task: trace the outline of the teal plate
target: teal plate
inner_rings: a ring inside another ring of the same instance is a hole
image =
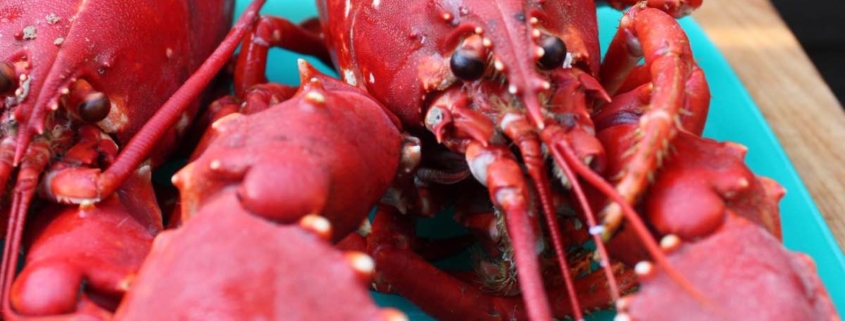
[[[823,218],[785,153],[757,107],[727,62],[697,24],[689,17],[680,21],[689,36],[696,59],[705,72],[712,92],[711,110],[704,135],[720,141],[729,140],[748,146],[747,163],[756,174],[773,178],[785,187],[788,193],[781,203],[781,211],[784,241],[789,249],[809,254],[817,263],[818,271],[841,315],[845,315],[845,257],[837,245]],[[313,1],[291,1],[269,0],[263,11],[264,13],[283,16],[296,22],[317,15]],[[291,84],[298,83],[295,59],[299,56],[280,50],[274,50],[271,54],[271,64],[268,70],[269,78],[274,81]],[[599,8],[598,13],[602,46],[606,48],[617,27],[621,13],[608,8]],[[403,309],[413,320],[432,320],[406,300],[393,296],[374,294],[379,304]],[[613,312],[593,314],[589,320],[612,320]],[[237,0],[239,14],[247,4],[248,0]],[[309,58],[325,71],[331,70]]]

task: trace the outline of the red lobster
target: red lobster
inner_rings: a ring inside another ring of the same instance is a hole
[[[621,195],[586,165],[601,171],[606,163],[603,146],[592,135],[594,131],[589,111],[595,97],[610,101],[610,95],[643,83],[650,83],[647,95],[650,107],[642,118],[643,143],[632,159],[637,164],[659,163],[663,144],[677,135],[676,118],[687,124],[703,124],[707,106],[706,85],[692,59],[683,31],[666,12],[644,8],[648,4],[668,11],[678,17],[700,3],[652,1],[629,11],[601,69],[601,86],[596,78],[600,71],[594,5],[591,1],[548,2],[544,1],[432,2],[337,1],[319,1],[322,29],[309,22],[300,27],[280,19],[262,18],[251,46],[277,45],[326,59],[323,40],[345,81],[362,88],[393,110],[412,133],[424,126],[443,144],[456,153],[465,154],[470,172],[488,188],[493,205],[501,211],[514,249],[514,259],[528,317],[539,320],[552,318],[535,250],[539,238],[529,219],[541,212],[545,215],[576,318],[581,319],[580,308],[566,263],[547,170],[545,149],[554,161],[553,168],[572,186],[594,236],[613,234],[621,222],[610,209],[604,225],[597,225],[579,181],[580,177],[614,200],[655,261],[692,297],[702,300],[706,297],[669,263],[633,210],[631,193],[621,184]],[[422,290],[432,277],[457,286],[445,290],[462,291],[467,287],[424,265],[409,273],[407,252],[383,251],[384,247],[370,247],[379,269],[400,276],[386,282],[418,303],[439,296]],[[480,308],[490,318],[519,316],[523,308],[513,303],[502,304],[479,298],[457,308]],[[466,316],[454,311],[454,299],[426,306],[436,317],[461,319]],[[596,240],[609,281],[611,298],[618,297],[615,278],[601,240]],[[448,182],[465,176],[423,167],[430,182]],[[635,167],[623,180],[643,181],[648,175],[647,166]],[[527,180],[509,143],[517,148],[528,176]],[[256,62],[266,58],[266,51],[251,51]],[[535,195],[541,211],[537,211],[532,203]],[[682,117],[682,106],[692,113]],[[457,293],[440,294],[447,299]],[[643,57],[646,65],[636,66]]]
[[[136,269],[151,238],[161,227],[160,214],[150,206],[155,200],[142,192],[149,187],[149,180],[124,184],[151,154],[154,164],[161,161],[193,117],[196,99],[238,45],[238,34],[211,54],[230,26],[233,2],[226,0],[207,1],[134,1],[117,3],[106,1],[5,1],[0,6],[3,17],[3,34],[16,36],[0,43],[0,89],[5,98],[2,102],[3,120],[0,150],[0,181],[6,183],[17,169],[17,179],[11,191],[10,221],[3,258],[3,313],[6,318],[18,319],[18,313],[40,315],[72,312],[77,305],[90,313],[91,301],[113,307],[127,285],[120,281]],[[125,235],[126,244],[99,250],[103,261],[85,260],[96,248],[83,247],[64,251],[49,235],[81,233],[98,242],[109,233],[120,234],[113,230],[97,228],[97,224],[109,224],[115,221],[128,222],[123,228],[143,230],[150,235]],[[49,201],[84,203],[79,209],[48,204],[45,213],[62,213],[39,218],[36,225],[48,227],[33,235],[27,266],[11,292],[26,216],[38,186],[43,197]],[[132,198],[119,201],[112,194],[122,185]],[[97,215],[101,217],[75,221],[74,216]],[[41,288],[43,280],[51,280],[52,288]],[[243,33],[247,24],[242,22],[235,32]],[[177,120],[180,124],[170,127],[160,124]],[[163,105],[163,110],[182,109],[177,113],[158,112]],[[246,21],[251,22],[257,11],[255,7]],[[76,297],[80,287],[87,297]],[[120,256],[122,246],[128,247],[127,254]]]
[[[412,132],[418,132],[423,125],[443,144],[453,151],[465,155],[469,170],[487,188],[494,206],[502,211],[512,243],[517,274],[529,317],[540,320],[551,318],[535,249],[539,238],[529,220],[541,212],[545,215],[563,274],[568,283],[569,277],[547,174],[545,147],[554,159],[553,167],[571,182],[577,193],[582,196],[576,175],[583,176],[613,196],[618,194],[583,163],[600,170],[604,165],[603,147],[595,138],[589,111],[595,97],[610,100],[597,80],[600,56],[596,32],[595,4],[591,1],[546,2],[518,1],[415,2],[411,5],[394,1],[319,1],[321,29],[309,23],[300,27],[280,19],[264,17],[257,28],[255,46],[279,45],[302,53],[333,58],[344,80],[367,91],[393,111]],[[680,103],[673,88],[681,88],[689,73],[672,73],[673,67],[691,65],[691,57],[669,53],[646,57],[659,62],[654,75],[656,90],[654,101],[670,113]],[[446,171],[423,168],[433,182],[454,180],[456,176]],[[618,295],[608,257],[603,255],[613,298]],[[624,212],[635,222],[641,237],[650,240],[646,229],[630,209]],[[513,142],[521,155],[529,177],[525,177],[508,142]],[[679,14],[691,5],[669,6],[654,0],[653,4]],[[652,42],[665,35],[660,33],[640,33],[643,42]],[[670,26],[652,28],[673,35],[682,32]],[[536,191],[541,210],[537,212],[532,204],[532,188]],[[252,51],[256,62],[266,58],[265,50]],[[571,282],[568,286],[573,306],[579,306]],[[650,244],[649,251],[664,263],[656,245]],[[389,258],[383,264],[375,253],[380,269],[391,269]],[[585,211],[590,210],[583,195],[580,201]],[[411,288],[398,289],[400,293],[418,292]],[[467,172],[466,167],[448,170]],[[600,228],[590,220],[590,229]],[[579,308],[574,308],[576,317],[580,318]],[[251,80],[236,79],[237,83]]]

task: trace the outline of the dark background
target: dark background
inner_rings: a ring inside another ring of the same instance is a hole
[[[845,102],[845,0],[772,0],[772,2],[795,35],[817,68],[836,95],[840,103]]]

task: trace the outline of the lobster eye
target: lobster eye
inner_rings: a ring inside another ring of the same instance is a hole
[[[107,96],[100,92],[93,92],[88,94],[83,101],[78,104],[78,114],[84,121],[92,123],[98,122],[106,118],[110,111],[111,104]]]
[[[486,68],[484,61],[473,51],[464,49],[459,49],[453,53],[450,59],[450,67],[453,74],[458,78],[469,81],[478,79],[482,77]]]
[[[544,54],[538,61],[539,66],[543,69],[549,70],[561,67],[566,58],[567,48],[564,42],[560,38],[552,36],[545,36],[540,41],[540,45],[543,50]]]
[[[3,62],[0,65],[0,93],[6,92],[10,90],[14,87],[15,77],[15,72],[13,67],[9,63]]]

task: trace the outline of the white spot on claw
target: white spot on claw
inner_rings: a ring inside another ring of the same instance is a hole
[[[373,0],[372,5],[374,9],[378,9],[380,4],[380,0]]]
[[[366,254],[358,252],[348,252],[346,255],[348,261],[354,270],[360,273],[365,274],[370,274],[374,272],[375,264],[372,258]]]
[[[321,93],[317,91],[310,91],[306,93],[305,98],[308,102],[315,104],[323,104],[327,101],[326,100],[325,96]]]
[[[681,242],[680,238],[676,235],[672,234],[669,234],[665,236],[660,240],[660,247],[665,251],[670,251],[675,249],[679,246]]]
[[[639,276],[646,276],[650,275],[653,271],[654,268],[652,263],[647,261],[641,261],[635,265],[635,273]]]
[[[32,40],[36,39],[37,35],[37,30],[35,26],[28,26],[23,28],[23,32],[22,39],[25,40]]]
[[[300,226],[319,235],[321,237],[325,238],[329,238],[331,234],[331,224],[329,220],[319,215],[314,214],[310,214],[305,216],[300,219]]]
[[[59,16],[54,13],[50,13],[45,17],[47,24],[49,24],[51,25],[56,23],[61,20]]]

